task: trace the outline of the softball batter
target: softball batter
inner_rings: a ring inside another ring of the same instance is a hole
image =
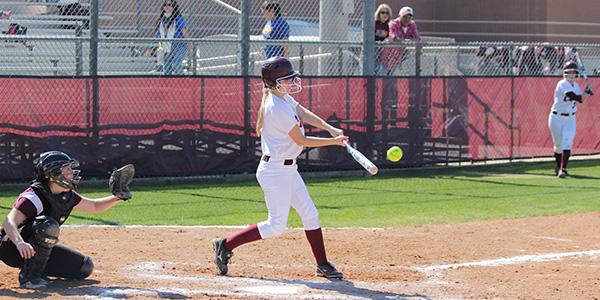
[[[279,235],[286,230],[290,206],[296,210],[301,218],[307,238],[317,263],[316,276],[341,279],[343,275],[327,259],[324,243],[317,210],[297,169],[296,159],[304,147],[343,146],[348,137],[344,136],[342,130],[332,126],[294,100],[290,95],[301,91],[300,73],[295,71],[290,61],[282,57],[273,57],[263,63],[261,72],[264,85],[263,96],[256,126],[257,135],[261,137],[262,158],[257,169],[256,176],[265,196],[265,200],[268,210],[268,219],[248,227],[225,238],[213,239],[213,247],[215,254],[214,262],[222,276],[228,272],[228,263],[234,249],[243,244]],[[305,136],[303,122],[327,131],[331,134],[332,138]]]
[[[561,178],[568,176],[567,167],[569,160],[576,131],[576,119],[575,114],[577,110],[577,103],[583,103],[584,98],[592,93],[590,85],[586,86],[585,92],[582,94],[579,86],[576,81],[579,75],[578,66],[574,61],[568,61],[564,67],[563,79],[558,82],[554,94],[554,101],[549,116],[548,123],[554,144],[554,155],[556,162],[555,175]]]

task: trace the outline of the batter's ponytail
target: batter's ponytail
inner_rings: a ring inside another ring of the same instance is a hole
[[[261,135],[262,130],[264,122],[264,104],[269,93],[269,89],[265,87],[263,87],[263,94],[258,114],[256,125],[256,133],[259,138]]]

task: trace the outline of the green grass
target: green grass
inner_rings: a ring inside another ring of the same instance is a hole
[[[543,163],[433,170],[416,169],[397,172],[393,175],[385,176],[333,179],[306,179],[308,189],[319,211],[321,223],[324,227],[397,227],[411,225],[447,223],[551,215],[579,212],[600,211],[600,161],[575,161],[570,168],[572,178],[560,179],[551,176],[553,166],[549,163]],[[254,223],[266,219],[266,210],[261,189],[255,181],[241,183],[182,185],[175,185],[159,187],[133,186],[134,198],[130,201],[121,203],[109,211],[93,215],[74,212],[67,223],[74,224],[157,224],[180,225],[240,225]],[[0,214],[5,215],[20,191],[14,190],[0,192]],[[101,197],[107,194],[106,189],[86,188],[80,192],[89,197]],[[296,213],[291,213],[289,226],[300,227],[301,223]]]

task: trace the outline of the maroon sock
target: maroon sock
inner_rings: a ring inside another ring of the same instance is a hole
[[[257,224],[253,224],[244,229],[237,232],[233,234],[226,238],[225,249],[232,250],[241,245],[262,239],[262,238],[258,229]]]
[[[562,165],[562,153],[554,153],[554,155],[556,163],[556,168],[560,169]]]
[[[326,263],[327,259],[324,244],[322,232],[321,228],[313,230],[305,230],[305,233],[311,247],[314,256],[318,265],[322,265]]]

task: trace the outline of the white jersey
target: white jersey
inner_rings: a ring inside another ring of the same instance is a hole
[[[577,110],[576,101],[566,100],[566,93],[571,92],[575,93],[577,95],[582,95],[581,90],[577,82],[570,83],[565,79],[561,79],[557,84],[555,91],[554,98],[554,102],[551,109],[552,112],[556,112],[559,114],[566,114],[575,113]]]
[[[273,161],[279,160],[294,159],[302,152],[303,148],[295,143],[288,134],[295,125],[299,126],[304,135],[304,128],[300,119],[297,114],[298,102],[286,93],[284,99],[280,98],[269,92],[269,94],[265,100],[263,115],[264,119],[261,137],[261,147],[263,155],[269,155]]]

